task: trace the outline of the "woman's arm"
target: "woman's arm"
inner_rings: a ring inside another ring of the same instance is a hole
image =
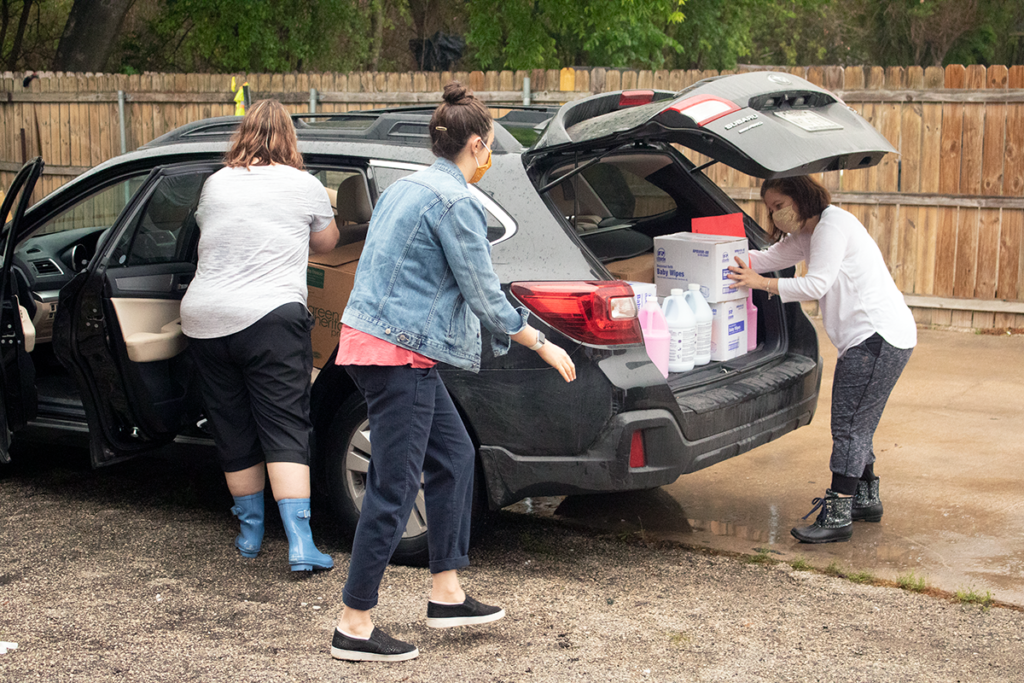
[[[463,296],[473,312],[495,336],[508,338],[530,348],[538,342],[538,331],[526,323],[527,311],[514,308],[501,289],[499,280],[493,269],[490,256],[490,245],[486,237],[486,218],[480,204],[468,197],[456,201],[443,217],[437,228],[437,234],[449,266]],[[537,351],[543,360],[558,370],[566,382],[575,379],[575,366],[564,349],[547,341]],[[506,344],[502,351],[508,350]]]
[[[325,253],[334,249],[337,245],[339,238],[339,231],[335,220],[333,218],[325,229],[317,232],[311,232],[309,242],[310,250],[316,253]]]
[[[757,257],[755,268],[750,268],[737,257],[735,265],[729,267],[730,273],[728,277],[735,281],[733,288],[743,286],[764,290],[771,294],[779,294],[785,302],[818,300],[828,292],[838,276],[845,253],[848,239],[846,233],[840,227],[819,223],[811,237],[811,249],[807,259],[808,271],[805,276],[793,278],[767,278],[759,274],[756,270],[770,270],[763,267],[761,259]]]

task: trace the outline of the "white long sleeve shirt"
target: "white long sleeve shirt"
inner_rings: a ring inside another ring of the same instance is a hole
[[[806,262],[807,274],[802,277],[778,279],[779,296],[785,302],[818,300],[826,332],[842,357],[848,349],[860,343],[877,332],[891,345],[901,349],[914,348],[917,338],[915,320],[893,280],[877,245],[857,218],[841,208],[829,206],[822,213],[818,223],[810,234],[800,233],[788,235],[767,250],[751,252],[751,265],[759,274],[793,266],[802,261]]]

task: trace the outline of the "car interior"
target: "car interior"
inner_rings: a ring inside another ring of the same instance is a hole
[[[691,230],[692,218],[721,214],[721,208],[711,200],[690,174],[663,151],[653,148],[645,152],[631,151],[601,157],[599,161],[553,187],[548,194],[557,211],[574,229],[582,241],[613,275],[635,281],[654,282],[653,237]],[[552,169],[547,176],[552,179],[571,173],[574,164],[563,164]]]
[[[189,380],[191,369],[185,350],[188,342],[181,329],[180,302],[195,272],[199,234],[195,214],[204,181],[217,168],[209,167],[165,175],[155,182],[115,244],[107,246],[107,237],[127,204],[143,184],[146,175],[120,182],[85,197],[41,225],[16,248],[13,271],[17,284],[27,348],[36,370],[36,386],[41,413],[84,419],[79,386],[55,355],[51,344],[61,289],[90,264],[99,249],[106,252],[105,291],[109,293],[109,314],[115,324],[108,324],[119,368],[125,377],[124,387],[135,409],[145,414],[143,420],[159,431],[175,431],[181,415],[194,413],[195,396]],[[365,174],[359,170],[316,170],[312,173],[326,186],[340,231],[339,246],[364,240],[372,207]]]

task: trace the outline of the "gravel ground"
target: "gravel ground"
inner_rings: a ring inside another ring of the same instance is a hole
[[[319,544],[336,558],[336,570],[303,578],[287,572],[287,544],[277,516],[269,518],[263,553],[256,561],[239,558],[231,543],[237,530],[220,474],[199,456],[146,458],[95,473],[77,464],[82,452],[32,446],[15,453],[15,463],[0,469],[0,641],[17,642],[18,648],[0,656],[0,681],[407,681],[411,682],[714,681],[1022,681],[1024,612],[964,605],[946,599],[723,556],[567,527],[554,521],[502,512],[483,529],[471,555],[474,565],[462,573],[464,586],[477,597],[503,605],[509,616],[491,626],[435,631],[424,626],[429,577],[425,569],[391,567],[385,577],[375,621],[395,636],[418,644],[420,658],[399,664],[343,663],[330,659],[329,643],[347,569],[347,548],[320,513],[313,521]]]

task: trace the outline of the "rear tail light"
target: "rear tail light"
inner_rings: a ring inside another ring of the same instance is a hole
[[[632,288],[623,281],[551,281],[547,282],[524,282],[512,283],[511,291],[528,309],[553,328],[578,342],[599,345],[642,344],[643,340],[637,314],[636,301]]]
[[[623,108],[647,104],[653,101],[654,95],[654,90],[630,90],[621,92],[618,107]]]
[[[673,110],[690,118],[698,125],[703,126],[710,122],[740,109],[735,103],[713,95],[698,95],[677,102],[666,108],[669,110]]]
[[[632,432],[630,451],[629,464],[630,468],[641,468],[646,466],[646,460],[643,436],[643,432],[639,430]]]

